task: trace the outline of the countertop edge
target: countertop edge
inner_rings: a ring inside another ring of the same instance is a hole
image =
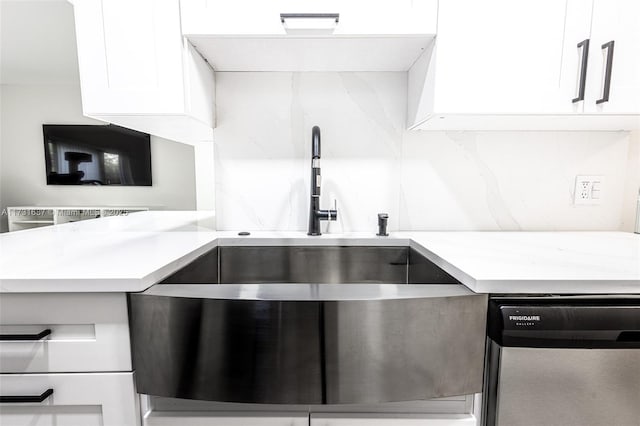
[[[164,265],[158,269],[140,278],[59,279],[0,279],[0,294],[31,293],[119,293],[123,292],[130,293],[142,292],[149,288],[174,272],[180,269],[218,245],[218,237],[208,242],[176,259]],[[51,287],[58,287],[54,291]]]
[[[530,294],[563,295],[577,294],[596,295],[636,295],[640,294],[640,282],[632,280],[571,280],[567,279],[559,280],[514,279],[508,280],[482,280],[476,280],[473,287],[466,285],[473,293],[484,294],[532,295]],[[536,288],[535,292],[530,291],[532,287]],[[580,291],[575,291],[576,287],[580,287]],[[609,287],[606,291],[602,291],[604,287]]]
[[[414,249],[420,254],[426,257],[430,261],[456,279],[473,292],[478,293],[475,289],[477,286],[477,280],[441,257],[414,240],[409,238],[409,246]]]

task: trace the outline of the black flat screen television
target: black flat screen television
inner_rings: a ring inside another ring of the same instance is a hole
[[[150,135],[113,125],[51,125],[43,124],[47,181],[47,185],[101,185],[152,186],[150,140]]]

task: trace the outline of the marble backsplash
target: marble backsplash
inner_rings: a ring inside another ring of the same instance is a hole
[[[308,218],[311,139],[311,128],[316,124],[322,129],[322,208],[338,205],[339,221],[328,224],[328,232],[375,231],[378,212],[390,213],[390,230],[606,230],[631,229],[635,210],[635,195],[640,185],[640,136],[626,132],[430,132],[405,130],[406,98],[406,73],[324,73],[244,72],[217,74],[217,106],[218,126],[214,132],[217,227],[222,230],[306,230]],[[592,206],[573,205],[574,181],[577,174],[604,175],[603,204]]]

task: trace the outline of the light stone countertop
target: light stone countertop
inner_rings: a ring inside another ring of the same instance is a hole
[[[388,237],[376,237],[373,233],[327,234],[317,237],[309,237],[303,232],[253,232],[247,237],[238,237],[236,232],[214,231],[214,212],[196,212],[150,211],[10,233],[0,234],[0,292],[135,292],[144,290],[218,245],[377,245],[412,246],[476,293],[577,294],[640,294],[640,235],[620,232],[397,232]]]

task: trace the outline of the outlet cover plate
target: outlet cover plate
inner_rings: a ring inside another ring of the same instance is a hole
[[[597,205],[602,203],[604,184],[604,176],[600,175],[578,175],[575,180],[574,199],[574,205]]]

